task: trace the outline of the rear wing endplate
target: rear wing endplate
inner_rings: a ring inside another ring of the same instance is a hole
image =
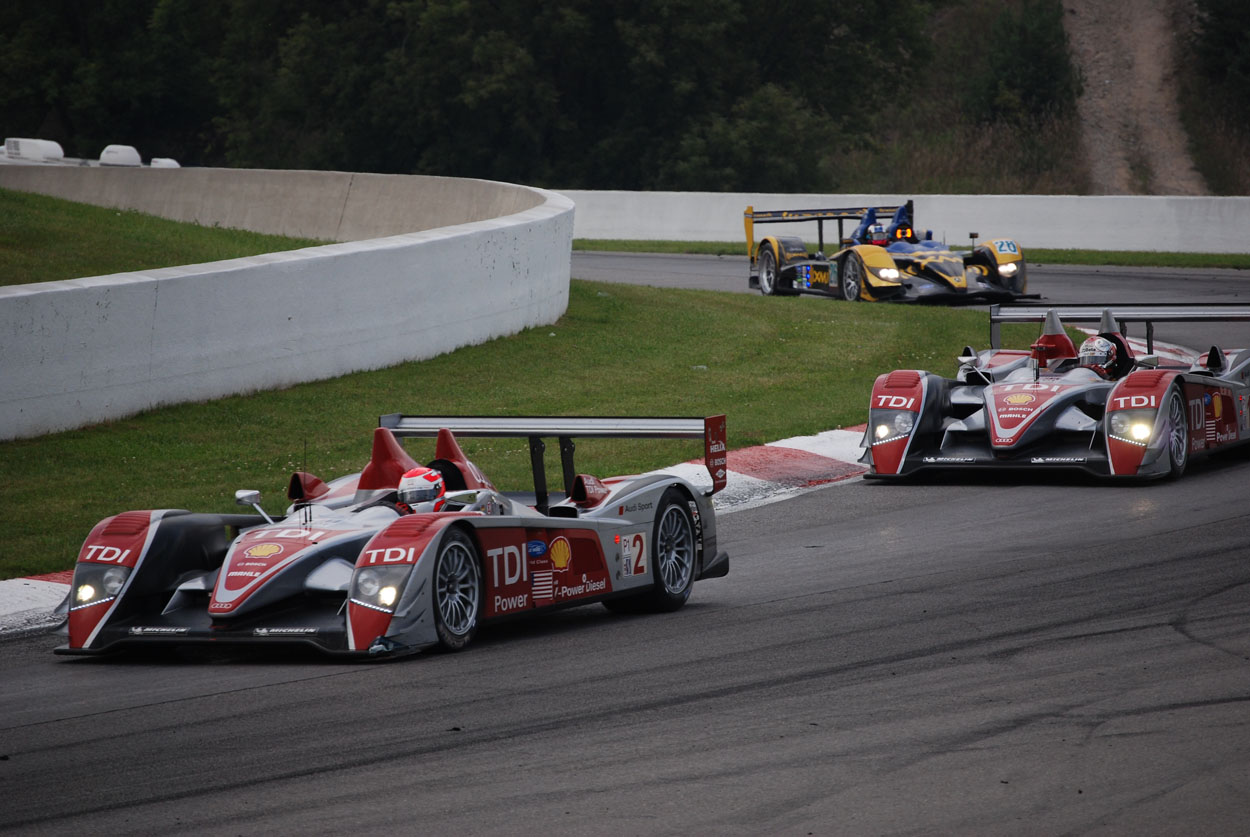
[[[1048,311],[1054,310],[1062,323],[1101,322],[1104,311],[1110,311],[1118,325],[1120,333],[1127,336],[1127,324],[1132,322],[1145,324],[1147,354],[1153,354],[1154,322],[1217,322],[1250,321],[1250,306],[1234,303],[1206,303],[1130,304],[1071,304],[1067,305],[1025,304],[995,304],[990,306],[990,333],[991,349],[1001,348],[1001,323],[1043,322]]]
[[[573,462],[574,438],[703,439],[705,464],[713,482],[708,496],[724,489],[727,478],[726,455],[726,415],[699,418],[677,417],[493,417],[471,416],[412,416],[395,413],[379,417],[379,425],[388,428],[398,437],[436,437],[443,428],[460,437],[491,437],[528,438],[538,507],[544,514],[548,507],[548,492],[544,459],[546,437],[559,439],[565,493],[571,495],[576,475]]]
[[[909,200],[906,204],[900,205],[869,207],[856,207],[837,209],[758,210],[754,210],[753,206],[748,206],[744,213],[744,226],[746,235],[748,254],[753,265],[755,258],[755,242],[753,224],[786,223],[816,221],[818,225],[818,250],[824,251],[823,221],[835,219],[838,223],[838,235],[839,247],[844,237],[844,222],[849,221],[859,221],[869,208],[874,208],[879,215],[891,216],[904,205],[912,216],[913,202]]]

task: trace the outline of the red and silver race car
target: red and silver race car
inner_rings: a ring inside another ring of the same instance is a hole
[[[1100,318],[1086,306],[1005,308],[1001,321],[1044,321],[1043,333],[1030,351],[994,349],[977,353],[966,347],[954,380],[920,370],[899,370],[878,376],[872,389],[867,430],[861,443],[870,478],[898,478],[929,470],[990,469],[1074,469],[1101,477],[1157,478],[1182,475],[1191,459],[1250,441],[1250,350],[1225,350],[1213,345],[1193,363],[1168,363],[1153,354],[1153,322],[1250,320],[1250,308],[1199,304],[1195,306],[1125,306],[1101,311],[1099,331],[1077,348],[1062,326],[1060,314],[1074,319]],[[1138,357],[1123,333],[1127,321],[1148,323],[1147,355]]]
[[[371,459],[362,471],[327,483],[303,471],[291,475],[286,516],[271,519],[260,507],[258,491],[238,491],[235,499],[261,514],[207,514],[167,509],[124,512],[96,524],[81,548],[67,603],[66,642],[56,653],[85,655],[145,644],[261,645],[302,644],[333,654],[375,658],[433,647],[456,651],[468,645],[481,623],[540,610],[601,602],[613,609],[671,611],[685,604],[695,580],[726,576],[729,557],[718,549],[711,495],[725,487],[725,418],[462,418],[389,415],[374,432]],[[712,487],[706,491],[677,476],[658,474],[602,479],[576,472],[573,463],[575,437],[702,438]],[[462,451],[454,435],[529,438],[535,492],[523,498],[500,493]],[[551,503],[543,459],[546,438],[559,439],[565,496]],[[421,467],[398,441],[404,437],[437,437],[433,460]]]

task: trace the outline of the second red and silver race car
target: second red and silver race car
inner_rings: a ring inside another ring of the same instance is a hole
[[[1213,345],[1192,363],[1169,363],[1152,354],[1138,356],[1123,335],[1123,322],[1250,320],[1250,308],[1201,305],[1196,306],[1126,306],[1102,311],[1099,332],[1076,347],[1060,322],[1059,310],[1088,318],[1088,305],[1015,312],[1014,321],[1044,320],[1043,334],[1029,351],[994,349],[977,353],[966,347],[953,380],[922,370],[898,370],[879,376],[874,383],[863,445],[869,478],[898,478],[933,470],[1018,469],[1045,470],[1072,469],[1107,478],[1180,477],[1192,459],[1250,442],[1250,349],[1226,350]]]
[[[482,623],[547,609],[601,602],[613,609],[671,611],[683,607],[696,580],[726,576],[729,556],[719,549],[711,496],[726,486],[725,418],[542,418],[387,416],[374,431],[371,459],[362,471],[327,483],[303,471],[291,476],[286,515],[272,519],[260,508],[258,491],[238,491],[237,503],[256,507],[257,514],[200,514],[174,509],[128,511],[100,521],[82,545],[67,602],[66,643],[56,653],[86,656],[144,645],[256,646],[306,645],[330,654],[374,658],[433,648],[455,651],[467,646]],[[711,487],[707,490],[665,473],[602,479],[575,472],[574,438],[702,438]],[[528,438],[535,491],[526,497],[502,494],[462,452],[455,436]],[[559,440],[565,495],[552,503],[542,455],[548,438]],[[398,441],[405,437],[437,437],[434,459],[420,466]]]

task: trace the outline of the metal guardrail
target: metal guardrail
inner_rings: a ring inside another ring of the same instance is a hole
[[[1153,353],[1154,322],[1219,322],[1250,321],[1250,306],[1236,303],[1091,304],[995,304],[990,306],[990,339],[992,349],[1001,348],[1001,323],[1043,322],[1049,311],[1054,311],[1062,323],[1083,322],[1101,322],[1104,312],[1110,311],[1122,334],[1128,336],[1127,323],[1145,323],[1147,353]]]

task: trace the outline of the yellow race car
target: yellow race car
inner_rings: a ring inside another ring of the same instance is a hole
[[[913,224],[913,201],[901,205],[840,209],[810,209],[758,211],[749,206],[743,215],[750,263],[749,285],[767,295],[810,293],[832,296],[846,300],[958,303],[1002,302],[1028,297],[1026,267],[1020,246],[1012,239],[994,238],[976,245],[977,234],[972,232],[973,248],[967,252],[956,252],[932,238],[931,230],[919,238]],[[755,242],[755,224],[787,223],[815,221],[819,227],[817,252],[810,253],[802,236],[768,235]],[[839,247],[831,256],[824,253],[824,221],[837,220]],[[846,221],[858,222],[849,236],[843,236]],[[878,222],[879,217],[891,218],[887,227]]]

